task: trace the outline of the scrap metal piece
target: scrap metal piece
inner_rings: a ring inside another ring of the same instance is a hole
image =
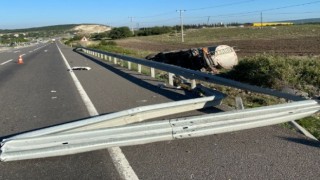
[[[72,70],[91,70],[91,67],[86,67],[78,66],[74,66],[76,67],[71,67],[73,68],[69,69],[69,71]]]

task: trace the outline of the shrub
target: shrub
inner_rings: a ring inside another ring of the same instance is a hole
[[[128,27],[121,27],[117,28],[113,28],[109,33],[109,37],[112,39],[118,39],[130,37],[132,36],[132,33]]]
[[[320,84],[320,60],[313,58],[308,59],[266,55],[259,55],[254,57],[246,58],[240,61],[238,65],[232,70],[222,75],[235,80],[259,86],[277,89],[279,90],[286,86],[292,87],[309,93],[314,94],[314,89],[307,88],[310,86],[314,87],[319,90]]]
[[[156,27],[147,28],[139,29],[141,30],[137,31],[137,35],[139,36],[143,36],[156,35],[164,34],[172,32],[172,28],[167,26],[160,27],[156,26]]]
[[[117,45],[115,41],[111,41],[103,40],[100,42],[100,45],[105,46],[116,46]]]

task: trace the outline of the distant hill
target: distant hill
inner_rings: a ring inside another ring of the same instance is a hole
[[[303,19],[295,20],[281,21],[282,22],[291,22],[295,24],[299,24],[314,23],[320,23],[320,18],[310,18],[308,19]]]
[[[69,24],[65,25],[56,25],[50,26],[38,27],[22,29],[5,29],[1,30],[0,28],[0,33],[14,33],[29,32],[33,32],[38,31],[36,32],[43,31],[66,31],[71,29],[79,25],[77,24]]]
[[[0,33],[19,33],[38,32],[54,32],[58,33],[65,32],[75,32],[91,34],[91,33],[102,32],[107,31],[111,29],[110,27],[104,25],[90,24],[67,24],[65,25],[56,25],[50,26],[38,27],[22,29],[5,29],[1,30],[0,28]]]

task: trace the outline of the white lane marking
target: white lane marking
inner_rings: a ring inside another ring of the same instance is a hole
[[[121,179],[130,180],[136,180],[140,179],[138,177],[132,168],[119,147],[111,147],[113,148],[108,148],[108,151],[119,174]],[[69,71],[72,78],[81,97],[83,101],[86,106],[90,116],[95,116],[99,115],[98,112],[95,107],[91,100],[82,86],[80,82],[73,71]],[[71,68],[67,60],[57,44],[56,45],[64,61],[67,68],[67,69],[71,69]]]
[[[116,148],[109,148],[108,150],[111,157],[116,168],[117,169],[121,179],[132,180],[138,180],[139,179],[135,173],[132,169],[132,168],[129,163],[122,151],[119,147],[114,147]],[[132,172],[127,170],[130,169],[132,170]]]
[[[13,61],[13,59],[9,59],[11,60],[8,60],[0,64],[1,65],[7,64],[8,63],[12,61]]]
[[[21,54],[21,56],[25,56],[27,54]]]

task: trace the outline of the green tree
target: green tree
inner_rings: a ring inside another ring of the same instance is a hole
[[[118,39],[130,37],[133,35],[129,28],[127,27],[121,27],[117,28],[113,28],[109,33],[109,37],[112,39]]]

